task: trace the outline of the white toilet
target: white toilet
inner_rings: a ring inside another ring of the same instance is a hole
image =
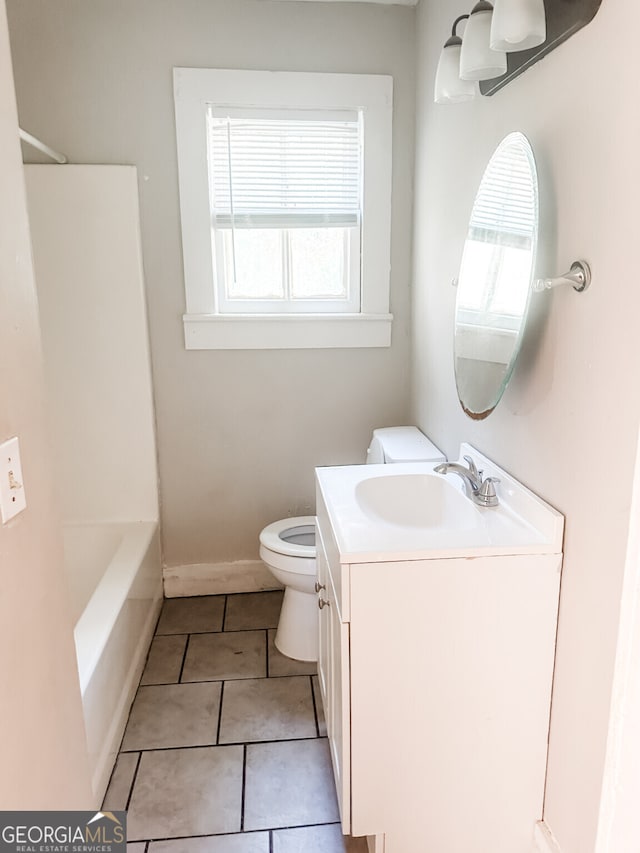
[[[272,523],[263,529],[260,535],[260,556],[276,579],[285,586],[285,594],[275,639],[275,644],[279,651],[291,658],[304,661],[316,661],[318,657],[318,607],[315,586],[316,581],[315,516],[291,517]],[[414,426],[375,429],[367,454],[366,462],[380,464],[418,461],[432,462],[434,466],[446,461],[446,457]]]

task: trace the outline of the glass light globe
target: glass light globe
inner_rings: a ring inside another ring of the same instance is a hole
[[[490,45],[490,37],[493,8],[486,0],[481,0],[474,7],[464,32],[461,50],[460,65],[460,77],[464,80],[483,80],[502,76],[507,70],[507,60],[505,52],[492,49]]]
[[[490,45],[492,49],[511,52],[524,50],[542,44],[546,39],[546,22],[544,0],[496,0],[493,15],[490,37]]]
[[[445,44],[441,52],[436,73],[434,93],[434,101],[439,104],[446,103],[454,103],[472,100],[475,96],[477,87],[473,82],[460,79],[460,62],[461,40],[458,36],[452,36]]]

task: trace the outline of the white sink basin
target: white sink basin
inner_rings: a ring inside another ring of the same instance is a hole
[[[449,529],[465,530],[482,526],[482,516],[476,506],[452,483],[439,474],[404,474],[385,476],[376,476],[362,480],[355,486],[355,499],[362,511],[373,519],[388,524],[414,528],[432,528],[445,527]]]
[[[362,465],[321,468],[316,470],[318,486],[326,506],[342,562],[353,563],[494,555],[562,553],[564,517],[468,444],[461,444],[460,457],[470,455],[484,475],[501,479],[497,488],[499,506],[490,508],[480,507],[464,494],[461,478],[454,474],[442,475],[433,473],[433,465],[428,463],[408,463],[384,465]]]

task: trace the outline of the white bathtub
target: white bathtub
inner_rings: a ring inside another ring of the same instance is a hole
[[[70,525],[64,528],[65,565],[75,622],[75,641],[95,804],[96,809],[101,805],[154,630],[162,599],[162,574],[158,526],[156,522]]]

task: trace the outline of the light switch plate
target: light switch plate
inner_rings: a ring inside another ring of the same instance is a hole
[[[3,525],[11,519],[26,508],[25,490],[22,475],[18,437],[15,437],[6,441],[0,445],[0,512]]]

